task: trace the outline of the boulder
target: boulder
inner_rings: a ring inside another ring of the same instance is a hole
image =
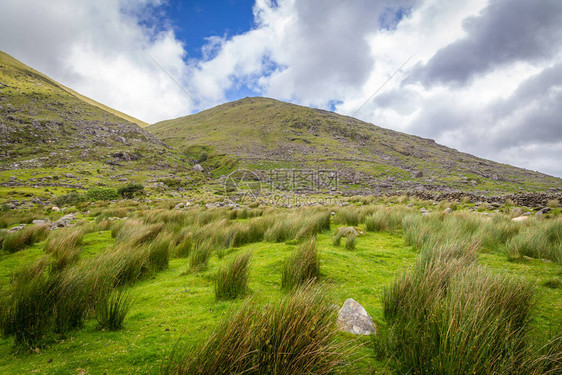
[[[377,334],[371,317],[361,305],[353,299],[349,298],[344,303],[338,314],[338,326],[343,331],[358,335],[364,335]]]
[[[419,178],[423,176],[423,172],[421,171],[416,171],[413,175],[414,178]]]
[[[512,221],[517,222],[521,222],[525,221],[529,219],[529,216],[520,216],[513,218]]]
[[[61,217],[61,218],[54,222],[49,226],[52,228],[57,228],[66,227],[70,225],[70,222],[76,218],[74,214],[68,214]]]
[[[20,224],[20,225],[13,227],[9,229],[8,228],[8,232],[13,232],[18,231],[24,228],[25,228],[25,224]]]
[[[194,165],[192,169],[195,171],[202,172],[204,171],[203,167],[199,164],[195,164],[197,165]]]
[[[452,211],[453,210],[449,207],[447,208],[441,213],[446,214],[450,214]]]

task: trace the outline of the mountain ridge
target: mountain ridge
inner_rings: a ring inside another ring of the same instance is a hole
[[[387,129],[346,116],[323,110],[300,106],[269,98],[253,97],[222,104],[196,114],[159,122],[146,128],[163,141],[177,148],[187,148],[197,146],[210,146],[219,152],[239,158],[243,165],[253,169],[282,168],[287,166],[300,168],[309,167],[316,163],[324,167],[331,166],[341,169],[347,184],[356,185],[350,175],[354,173],[361,180],[359,185],[377,190],[392,188],[441,190],[449,187],[457,189],[486,193],[516,192],[521,189],[536,191],[562,187],[562,180],[545,174],[484,159],[438,144],[433,140]]]

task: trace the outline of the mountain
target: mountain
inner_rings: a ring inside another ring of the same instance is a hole
[[[327,111],[295,105],[267,98],[256,97],[244,99],[220,105],[193,115],[157,123],[146,128],[163,141],[189,154],[194,150],[205,150],[237,158],[240,167],[260,171],[297,168],[322,168],[339,171],[340,184],[350,189],[376,191],[401,190],[421,190],[440,191],[456,189],[487,194],[554,189],[562,189],[562,180],[548,175],[479,158],[438,144],[435,141],[390,130],[346,116]]]
[[[62,85],[0,51],[0,200],[13,192],[13,187],[29,187],[27,195],[45,194],[42,187],[65,187],[86,188],[97,184],[118,185],[128,182],[156,182],[160,179],[172,176],[179,171],[186,170],[181,155],[149,132],[141,128],[145,123],[94,101]],[[61,189],[51,189],[50,193],[62,193]]]
[[[34,167],[63,165],[76,161],[104,161],[110,159],[121,161],[128,159],[144,159],[147,165],[162,159],[160,155],[168,150],[166,145],[148,132],[140,128],[144,123],[87,98],[60,84],[0,51],[0,125],[1,169],[9,169],[13,167]]]

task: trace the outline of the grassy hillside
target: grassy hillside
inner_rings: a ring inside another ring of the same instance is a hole
[[[148,123],[116,110],[87,97],[53,80],[47,76],[20,62],[4,52],[0,51],[0,62],[5,67],[2,69],[9,69],[8,66],[19,70],[23,73],[28,73],[34,75],[45,82],[57,87],[65,91],[76,98],[82,101],[99,108],[129,122],[134,123],[141,127],[145,127],[149,125]],[[3,80],[8,77],[2,76]],[[6,75],[6,72],[2,73]]]
[[[83,189],[96,185],[122,185],[129,182],[156,183],[162,179],[178,176],[189,179],[189,168],[185,167],[181,155],[138,125],[146,124],[85,97],[41,74],[4,53],[0,52],[0,202],[27,197],[52,198],[53,194],[59,195],[70,189]]]
[[[98,161],[112,158],[114,153],[119,151],[136,154],[140,158],[154,158],[166,150],[165,145],[124,116],[76,93],[62,86],[45,76],[31,69],[3,53],[0,56],[0,142],[3,156],[0,168],[5,169],[15,164],[46,166],[52,166],[78,160],[87,161]]]
[[[219,152],[239,158],[242,166],[265,170],[275,168],[327,168],[340,170],[340,180],[350,188],[358,187],[381,191],[403,189],[447,190],[451,188],[489,193],[516,192],[522,190],[536,191],[551,188],[562,188],[562,180],[539,173],[475,157],[435,143],[434,141],[386,129],[349,117],[322,110],[299,106],[265,98],[248,98],[221,105],[197,114],[157,123],[146,128],[166,143],[181,149],[209,146]]]

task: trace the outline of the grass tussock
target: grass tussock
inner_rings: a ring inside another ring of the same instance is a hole
[[[520,280],[492,273],[476,264],[476,248],[465,245],[456,248],[452,243],[444,247],[424,251],[414,269],[398,277],[384,293],[384,315],[387,325],[375,340],[375,348],[381,356],[393,356],[396,360],[395,365],[399,371],[408,373],[443,374],[520,373],[524,359],[528,356],[528,336],[534,303],[534,287]]]
[[[191,271],[195,272],[203,270],[207,268],[208,262],[212,254],[212,250],[211,245],[207,242],[203,242],[194,248],[194,249],[191,253],[189,260],[189,264]]]
[[[14,253],[43,240],[47,237],[49,229],[48,225],[29,225],[22,229],[17,231],[5,234],[3,241],[1,243],[1,248],[3,252],[10,253]]]
[[[370,215],[366,217],[365,222],[365,227],[367,231],[371,231],[380,232],[382,231],[395,232],[401,228],[403,218],[408,211],[402,208],[398,208],[394,207],[390,208],[386,208],[378,207],[378,209]]]
[[[174,250],[174,255],[179,258],[185,258],[189,256],[192,250],[193,246],[193,237],[191,232],[184,231],[178,238],[178,242]]]
[[[312,238],[301,245],[299,249],[293,255],[286,259],[283,267],[281,285],[283,289],[288,290],[294,289],[294,288],[317,280],[320,276],[320,263],[315,238]]]
[[[310,284],[297,289],[278,303],[267,306],[258,306],[250,301],[244,304],[240,310],[229,318],[220,323],[203,345],[187,350],[177,347],[162,371],[165,374],[318,374],[332,374],[343,366],[350,351],[351,345],[336,341],[337,332],[336,321],[337,311],[334,310],[323,289],[315,289]]]
[[[57,271],[61,271],[69,265],[77,262],[79,258],[80,248],[84,234],[86,228],[79,227],[75,227],[70,229],[64,229],[52,231],[49,235],[45,244],[45,252],[52,254],[56,260],[52,265]]]
[[[171,251],[173,244],[173,239],[171,234],[163,232],[156,237],[154,241],[149,245],[148,252],[148,262],[151,267],[153,272],[161,271],[168,268]]]
[[[237,257],[229,264],[225,267],[220,267],[215,284],[215,295],[218,300],[232,300],[247,293],[249,264],[251,256],[251,253],[247,253]]]
[[[96,319],[98,322],[99,328],[103,330],[115,331],[122,328],[126,316],[131,306],[131,301],[130,296],[125,292],[116,290],[98,299],[95,309],[96,315]]]
[[[42,347],[58,337],[64,337],[70,331],[81,327],[89,312],[93,307],[93,302],[107,289],[99,279],[99,274],[88,268],[73,267],[60,272],[49,271],[50,261],[48,257],[43,257],[36,262],[23,268],[12,277],[11,287],[2,300],[0,327],[3,334],[9,336],[13,336],[16,345],[32,348]]]
[[[525,256],[541,259],[547,259],[562,264],[562,219],[558,219],[553,221],[546,221],[534,223],[520,231],[518,234],[509,239],[506,243],[506,249],[507,253],[510,258],[519,258]]]

